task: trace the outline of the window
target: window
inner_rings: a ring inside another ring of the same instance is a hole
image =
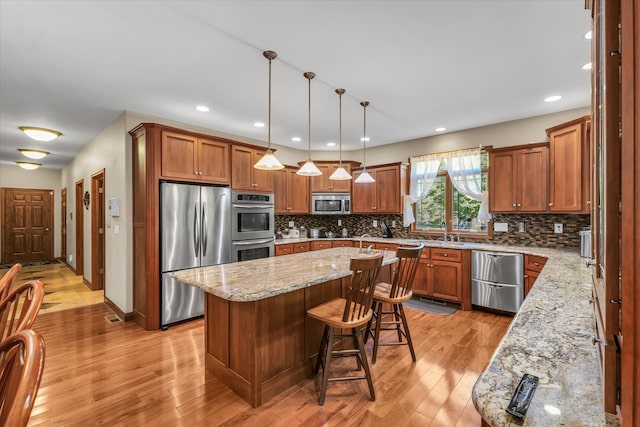
[[[490,221],[487,214],[479,215],[482,203],[480,194],[486,194],[487,188],[488,166],[488,154],[484,151],[480,151],[480,160],[478,164],[477,151],[473,166],[467,159],[461,160],[460,156],[469,157],[464,154],[456,154],[460,157],[453,158],[445,153],[441,156],[446,160],[441,162],[435,177],[431,179],[425,177],[424,173],[418,173],[415,178],[416,194],[422,194],[425,188],[430,188],[425,197],[415,203],[414,207],[415,217],[415,222],[412,226],[412,232],[441,233],[445,231],[455,233],[482,236],[488,235]],[[458,185],[454,185],[451,176],[456,180]],[[412,160],[412,167],[416,164],[421,164]],[[482,188],[473,188],[479,185]],[[471,197],[465,193],[476,196]]]

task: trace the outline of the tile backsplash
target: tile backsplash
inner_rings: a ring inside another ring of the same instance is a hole
[[[590,215],[562,214],[494,214],[493,219],[494,223],[506,223],[508,227],[508,232],[494,232],[491,239],[463,237],[462,241],[507,245],[545,247],[552,248],[579,248],[580,244],[579,232],[582,228],[590,225]],[[287,229],[289,221],[293,221],[296,227],[303,226],[307,228],[323,228],[327,231],[331,231],[339,236],[343,227],[348,229],[349,235],[358,236],[366,233],[374,237],[382,237],[381,222],[385,223],[390,229],[394,238],[407,238],[439,240],[443,237],[436,237],[426,236],[410,233],[408,228],[402,228],[402,215],[359,215],[354,214],[345,216],[333,215],[275,215],[275,227],[277,231]],[[563,232],[558,234],[554,232],[554,224],[562,224]],[[525,227],[523,232],[518,231],[520,222]],[[337,226],[338,220],[342,220],[342,226]],[[373,226],[374,219],[378,223],[378,227]],[[396,220],[396,227],[391,226]]]

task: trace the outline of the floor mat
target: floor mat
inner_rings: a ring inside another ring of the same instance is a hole
[[[417,298],[415,297],[410,300],[402,304],[407,308],[408,308],[428,313],[440,315],[450,315],[458,311],[458,308],[443,302],[438,302]]]

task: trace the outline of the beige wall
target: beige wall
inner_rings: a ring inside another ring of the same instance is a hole
[[[66,165],[62,171],[62,186],[67,188],[68,213],[75,211],[75,183],[82,178],[85,191],[91,192],[91,175],[105,169],[105,200],[113,197],[120,198],[120,217],[106,217],[105,243],[105,296],[125,312],[132,312],[132,267],[130,262],[132,249],[131,232],[131,176],[130,155],[126,139],[125,113],[123,113],[83,148],[73,160]],[[88,210],[84,209],[84,278],[91,282],[91,256],[92,252],[91,235],[91,205]],[[75,221],[77,217],[74,213],[73,219],[68,221],[68,229],[67,253],[73,256],[72,260],[66,260],[76,269]],[[120,224],[120,235],[114,234],[114,224]]]
[[[54,217],[53,228],[54,242],[53,253],[54,257],[59,257],[61,249],[60,241],[61,239],[61,214],[60,209],[61,171],[41,167],[35,170],[26,170],[16,166],[4,165],[0,165],[0,187],[13,188],[48,189],[53,190],[54,194],[53,217]],[[0,233],[2,232],[0,226]]]

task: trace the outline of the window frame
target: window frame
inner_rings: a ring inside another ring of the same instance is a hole
[[[473,232],[465,230],[452,229],[453,205],[453,193],[454,187],[448,174],[446,169],[437,173],[436,178],[445,176],[445,204],[446,230],[424,230],[416,228],[416,222],[410,225],[409,231],[414,234],[425,236],[435,237],[444,236],[445,234],[471,238],[491,239],[493,236],[492,220],[487,221],[487,230],[479,232]],[[489,191],[489,165],[481,168],[481,173],[487,175],[487,191]],[[417,217],[416,206],[419,201],[412,205],[414,217]],[[488,152],[491,147],[486,147],[482,150]]]

